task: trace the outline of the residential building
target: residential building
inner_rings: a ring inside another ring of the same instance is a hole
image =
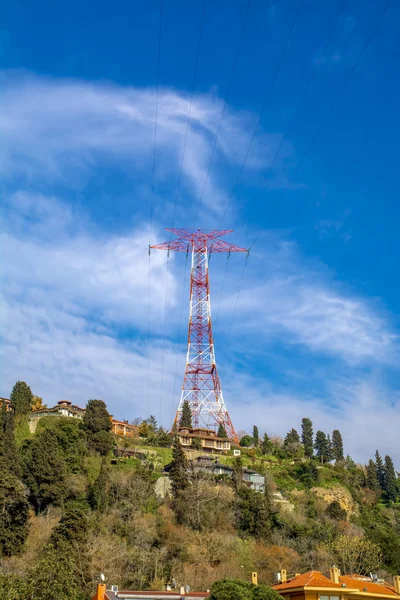
[[[213,475],[220,476],[226,476],[230,478],[233,476],[234,469],[230,466],[219,462],[208,456],[200,456],[190,462],[190,466],[195,470],[199,470],[212,473]],[[264,491],[265,483],[265,477],[253,470],[247,468],[243,468],[243,481],[252,489],[259,491]]]
[[[68,417],[72,418],[83,419],[85,409],[73,404],[67,400],[60,400],[57,405],[51,408],[42,408],[31,412],[28,417],[29,426],[31,433],[35,432],[38,421],[44,417]]]
[[[38,421],[44,417],[66,417],[79,419],[83,419],[85,412],[85,408],[80,407],[67,400],[60,400],[53,408],[42,408],[31,412],[28,417],[29,426],[31,433],[35,432]],[[119,421],[110,416],[112,427],[112,431],[115,435],[132,437],[136,435],[138,430],[137,426],[130,425],[127,420],[125,421]],[[7,399],[0,399],[8,402]]]
[[[6,411],[10,411],[11,409],[11,403],[9,399],[0,397],[0,410],[2,407],[4,403],[5,405]]]
[[[193,440],[199,440],[201,444],[201,448],[203,451],[214,452],[220,452],[229,451],[231,447],[231,441],[227,438],[220,437],[212,430],[208,429],[179,427],[177,434],[181,444],[184,449],[194,448],[196,442]]]
[[[372,575],[368,577],[360,575],[351,575],[342,576],[336,567],[331,567],[329,577],[317,571],[312,571],[302,574],[298,574],[288,579],[284,570],[280,572],[280,582],[273,588],[287,600],[376,600],[380,599],[395,600],[400,600],[400,576],[394,577],[394,586]]]
[[[138,427],[130,424],[127,420],[119,421],[111,417],[112,429],[112,433],[119,436],[129,437],[133,437],[138,436]]]
[[[209,597],[209,592],[196,592],[186,591],[183,587],[178,591],[134,591],[124,590],[118,591],[117,586],[111,586],[112,590],[107,590],[105,584],[98,584],[96,592],[92,599],[93,600],[176,600],[203,600]]]

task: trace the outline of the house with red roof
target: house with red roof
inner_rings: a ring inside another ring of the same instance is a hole
[[[329,577],[317,571],[312,571],[302,574],[297,574],[293,577],[287,578],[285,570],[280,572],[280,582],[272,587],[287,600],[376,600],[380,599],[395,600],[400,600],[400,576],[395,576],[393,585],[388,583],[373,576],[351,575],[342,576],[339,569],[331,567]]]

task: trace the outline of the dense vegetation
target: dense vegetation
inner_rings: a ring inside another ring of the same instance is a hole
[[[242,436],[242,457],[220,456],[219,461],[233,467],[233,477],[217,476],[192,468],[178,440],[159,428],[153,416],[138,424],[140,437],[127,440],[114,437],[110,432],[110,418],[103,401],[89,399],[84,420],[51,417],[40,420],[33,436],[27,428],[27,414],[31,407],[43,405],[24,382],[18,382],[11,393],[12,411],[1,410],[0,463],[0,596],[2,600],[83,600],[89,598],[100,573],[105,573],[108,582],[135,589],[161,589],[173,580],[199,590],[212,588],[212,599],[227,599],[234,586],[238,597],[252,598],[256,590],[239,582],[248,581],[251,571],[257,571],[260,583],[256,598],[275,599],[267,585],[273,582],[275,572],[284,566],[290,574],[310,569],[324,570],[335,564],[347,573],[377,570],[386,577],[400,570],[400,525],[399,482],[391,458],[378,453],[364,466],[356,465],[349,456],[344,457],[342,437],[337,429],[330,435],[320,431],[315,434],[310,419],[303,419],[301,433],[291,428],[284,440],[260,434],[256,425],[251,434]],[[266,475],[265,493],[252,491],[243,480],[243,466]],[[168,463],[170,490],[162,486],[163,468]],[[185,407],[184,426],[191,425],[190,408]],[[124,451],[139,449],[138,457],[123,457]],[[114,449],[118,445],[120,457],[114,459]]]

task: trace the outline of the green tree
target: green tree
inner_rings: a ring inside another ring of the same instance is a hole
[[[273,448],[273,444],[271,440],[267,434],[265,432],[261,445],[261,450],[263,455],[267,455],[272,453]]]
[[[268,499],[265,495],[245,486],[241,486],[237,493],[236,502],[236,506],[237,524],[238,528],[242,533],[251,535],[258,539],[265,539],[269,536],[271,528],[271,516]]]
[[[232,580],[226,579],[215,582],[211,587],[209,600],[253,600],[253,595],[249,584],[240,580]]]
[[[347,519],[347,513],[345,509],[343,509],[338,501],[334,500],[328,506],[325,511],[328,516],[333,519],[338,521],[342,521]]]
[[[186,399],[183,403],[182,407],[181,418],[180,416],[179,426],[187,428],[192,429],[193,425],[192,424],[192,413],[189,402]]]
[[[15,439],[14,428],[14,413],[11,411],[6,411],[5,403],[3,403],[0,414],[0,468],[9,470],[18,477],[21,475],[21,470],[20,459]]]
[[[89,442],[91,447],[102,456],[107,456],[112,449],[114,445],[114,441],[112,436],[110,432],[102,430],[104,431],[99,431],[91,436],[90,435]]]
[[[239,443],[241,447],[249,447],[252,445],[253,441],[252,437],[251,436],[246,434],[241,438]]]
[[[325,433],[321,431],[317,431],[314,445],[316,452],[317,456],[321,462],[325,462],[329,461],[330,453],[329,441]]]
[[[284,446],[286,446],[293,443],[300,443],[300,437],[297,431],[293,428],[287,433],[287,434],[284,440]]]
[[[175,436],[173,444],[172,455],[173,459],[171,463],[170,470],[171,485],[174,498],[177,498],[180,492],[186,489],[189,485],[188,470],[188,462],[185,453],[179,440],[178,436]]]
[[[382,459],[378,450],[376,450],[375,457],[375,461],[379,485],[382,491],[384,490],[385,480],[385,471]]]
[[[28,534],[28,512],[29,508],[28,504],[22,483],[11,473],[3,468],[0,480],[0,556],[9,556],[20,553],[22,549]]]
[[[210,600],[282,600],[282,596],[273,589],[263,584],[259,585],[255,585],[241,580],[235,580],[226,579],[215,582],[212,586],[210,592]]]
[[[226,438],[228,437],[226,431],[225,427],[224,427],[223,423],[220,423],[218,428],[217,435],[217,436],[222,438]]]
[[[67,506],[64,515],[53,532],[49,543],[42,552],[40,559],[30,572],[29,585],[32,600],[86,600],[90,581],[89,562],[86,550],[86,542],[88,531],[88,522],[85,513],[74,506]]]
[[[375,493],[379,494],[381,490],[380,489],[376,464],[373,460],[369,460],[368,464],[366,467],[366,486],[370,489],[374,491]]]
[[[313,426],[312,421],[308,418],[302,418],[302,427],[301,442],[303,443],[304,447],[305,456],[309,458],[313,458],[314,448],[314,441]]]
[[[1,600],[24,600],[29,598],[28,593],[29,593],[26,581],[20,577],[14,574],[8,574],[8,575],[0,573],[0,584]]]
[[[105,431],[110,432],[112,428],[111,419],[105,403],[103,400],[93,399],[88,401],[83,419],[84,428],[91,434],[95,434],[101,431]]]
[[[23,455],[23,478],[29,489],[30,499],[37,513],[41,512],[48,504],[59,502],[65,493],[66,464],[57,441],[57,437],[53,431],[49,430],[45,430],[32,439],[25,442],[22,449]]]
[[[243,463],[241,457],[236,457],[233,466],[232,481],[234,489],[237,491],[239,490],[243,483]]]
[[[283,447],[284,452],[288,455],[294,457],[298,457],[302,456],[304,451],[303,447],[300,443],[300,437],[297,431],[292,428],[285,437]]]
[[[390,456],[386,455],[384,465],[384,490],[385,498],[389,501],[396,502],[398,494],[398,489],[396,475],[394,467],[393,462]]]
[[[260,443],[259,437],[259,433],[258,428],[255,424],[253,427],[253,441],[254,447],[258,448]]]
[[[156,439],[157,446],[162,447],[170,447],[172,442],[170,434],[162,427],[160,427],[157,432]]]
[[[98,476],[94,482],[89,488],[88,497],[88,502],[92,509],[101,511],[102,512],[106,509],[108,501],[108,496],[109,476],[106,462],[103,459],[101,466],[100,471]]]
[[[31,410],[33,395],[30,387],[23,381],[19,381],[15,383],[10,396],[10,402],[13,409],[16,415],[24,415],[28,414]]]
[[[193,449],[197,450],[201,450],[202,448],[202,444],[201,439],[197,437],[194,437],[193,436],[191,445]]]
[[[326,545],[326,549],[328,550],[336,564],[343,574],[348,574],[359,573],[363,574],[380,568],[382,563],[382,553],[378,545],[363,537],[352,537],[345,535],[340,535],[331,542]]]
[[[343,443],[341,434],[339,430],[334,430],[332,434],[332,451],[333,459],[340,461],[344,460]]]

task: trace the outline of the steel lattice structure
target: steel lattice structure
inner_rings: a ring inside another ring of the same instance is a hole
[[[224,427],[228,436],[238,444],[238,439],[224,401],[216,365],[212,326],[210,300],[209,267],[209,260],[211,253],[232,252],[248,252],[247,250],[222,240],[223,236],[232,232],[232,230],[208,231],[166,228],[179,238],[162,244],[151,246],[151,248],[192,253],[190,288],[190,303],[187,356],[186,365],[181,397],[175,419],[176,424],[179,420],[184,401],[188,401],[191,408],[194,426],[215,430],[221,423]]]

